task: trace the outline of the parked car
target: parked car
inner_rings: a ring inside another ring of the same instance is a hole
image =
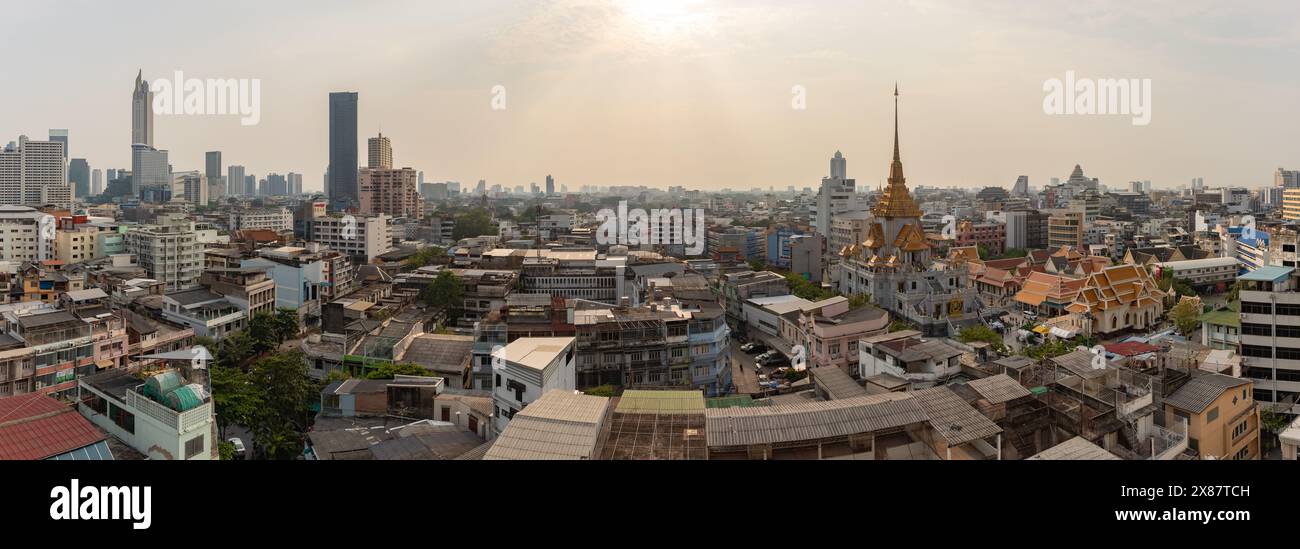
[[[236,437],[228,438],[228,442],[235,448],[235,459],[241,460],[246,459],[246,449],[241,439]]]
[[[1037,319],[1038,315],[1035,311],[1030,310],[1026,310],[1021,313],[1027,319]]]
[[[765,344],[758,342],[752,342],[746,344],[741,347],[741,350],[747,353],[760,353],[765,352],[769,350]]]
[[[789,359],[780,353],[776,353],[766,357],[761,363],[765,366],[773,366],[782,364],[789,365]]]

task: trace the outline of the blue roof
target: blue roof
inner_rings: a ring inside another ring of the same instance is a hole
[[[1276,282],[1284,279],[1290,276],[1295,269],[1294,267],[1274,266],[1265,266],[1239,277],[1239,280]]]

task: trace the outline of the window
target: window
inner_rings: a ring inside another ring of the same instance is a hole
[[[205,439],[204,435],[200,435],[191,439],[185,443],[185,449],[186,459],[189,459],[202,453],[205,445]]]
[[[1219,411],[1218,406],[1214,408],[1210,409],[1206,416],[1206,424],[1211,423],[1218,419]]]
[[[1242,420],[1238,425],[1233,428],[1232,435],[1232,439],[1235,440],[1240,437],[1244,435],[1248,431],[1249,421],[1247,420]]]

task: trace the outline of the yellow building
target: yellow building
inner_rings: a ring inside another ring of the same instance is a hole
[[[67,230],[59,229],[56,234],[55,251],[55,259],[66,264],[71,264],[83,262],[102,257],[98,246],[100,229],[92,226],[83,226],[75,229]]]
[[[1247,379],[1218,374],[1195,376],[1164,401],[1166,427],[1187,422],[1190,449],[1197,450],[1202,458],[1238,460],[1260,460],[1259,408],[1252,396],[1253,382]]]
[[[1084,211],[1073,211],[1051,215],[1048,220],[1048,249],[1058,249],[1064,246],[1068,246],[1075,249],[1082,249],[1084,241]]]
[[[1300,220],[1300,188],[1288,188],[1283,190],[1282,215],[1283,219],[1293,221]]]

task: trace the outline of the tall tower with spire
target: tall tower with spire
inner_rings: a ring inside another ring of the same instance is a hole
[[[142,144],[154,147],[154,131],[152,106],[154,94],[150,89],[148,82],[142,79],[142,70],[140,70],[134,83],[132,101],[132,145]]]
[[[840,151],[837,150],[832,158],[830,162],[830,178],[847,179],[846,160]]]

